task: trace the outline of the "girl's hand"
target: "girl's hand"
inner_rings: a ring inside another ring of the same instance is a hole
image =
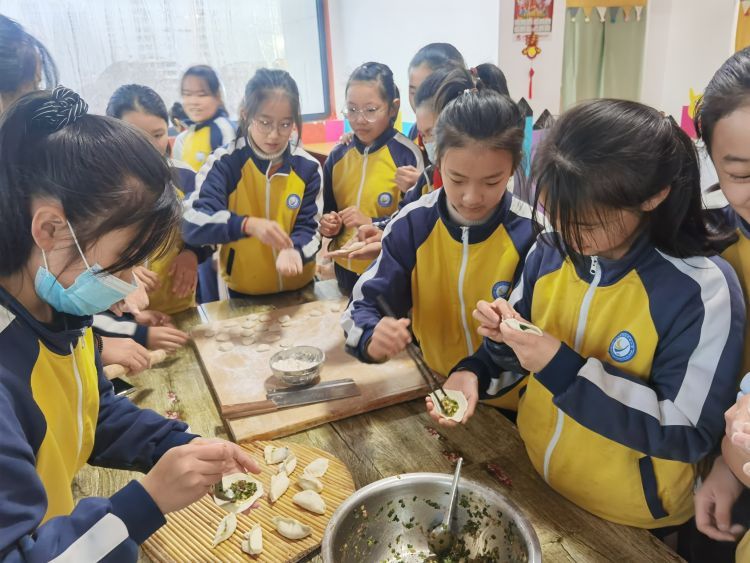
[[[694,496],[695,510],[695,519],[698,530],[707,536],[718,541],[735,541],[746,531],[741,524],[732,524],[732,508],[744,489],[744,485],[734,476],[721,455],[716,460],[710,473]]]
[[[340,216],[337,212],[333,211],[323,215],[321,219],[319,231],[323,237],[332,238],[339,234],[343,225],[343,222]]]
[[[149,328],[147,336],[147,345],[150,350],[154,350],[161,349],[169,352],[177,350],[183,346],[188,342],[189,338],[188,334],[176,328],[167,326],[159,326]]]
[[[466,424],[474,413],[476,405],[478,401],[478,379],[475,374],[467,371],[457,371],[450,375],[443,385],[443,389],[448,389],[460,391],[466,396],[468,405],[466,413],[460,424]],[[456,426],[458,423],[440,416],[430,396],[425,399],[428,414],[441,425],[451,427]]]
[[[190,444],[194,444],[205,445],[218,443],[227,445],[232,454],[232,459],[230,460],[229,467],[225,470],[224,475],[240,472],[260,473],[260,468],[258,464],[243,448],[232,442],[219,438],[210,438],[198,437],[190,441]]]
[[[103,366],[118,364],[123,366],[128,370],[130,375],[139,373],[149,368],[150,364],[150,356],[148,350],[130,338],[110,337],[102,336],[102,346],[101,361]]]
[[[348,133],[343,133],[340,137],[338,141],[338,143],[344,145],[348,145],[352,142],[354,135],[352,132],[346,132]]]
[[[520,316],[505,299],[498,299],[491,303],[481,300],[477,303],[477,307],[472,314],[475,320],[479,321],[481,326],[476,331],[481,335],[489,338],[499,343],[503,342],[502,334],[500,330],[500,325],[503,319],[508,318],[515,318],[520,319]]]
[[[402,193],[405,193],[417,183],[421,175],[421,171],[413,166],[402,166],[397,168],[395,180],[397,186]]]
[[[196,255],[192,250],[184,249],[175,258],[169,270],[169,275],[172,280],[172,291],[178,298],[183,298],[195,292],[197,284],[198,274],[197,276],[198,260]]]
[[[561,345],[561,341],[545,332],[542,336],[519,330],[500,324],[500,332],[503,341],[513,349],[522,367],[531,372],[538,372],[545,368],[557,353]],[[516,316],[519,320],[526,321],[520,317]]]
[[[391,317],[384,317],[379,321],[374,330],[373,335],[367,346],[367,355],[376,362],[386,361],[392,357],[402,352],[411,341],[411,337],[408,327],[411,321],[407,318],[399,319],[395,319]]]
[[[283,277],[291,277],[301,274],[303,270],[303,263],[299,252],[294,248],[288,248],[279,252],[276,262],[276,269]]]
[[[141,283],[147,292],[152,292],[158,290],[161,284],[159,276],[154,272],[143,266],[138,266],[133,269],[133,274]]]
[[[343,222],[345,227],[350,228],[355,228],[364,225],[372,224],[372,220],[370,217],[366,216],[356,207],[352,206],[345,209],[340,213],[340,217]]]
[[[151,327],[166,326],[173,326],[171,317],[164,313],[153,310],[145,310],[147,311],[142,311],[138,314],[133,316],[137,324]]]
[[[379,255],[382,247],[381,242],[383,231],[379,228],[373,225],[363,225],[358,230],[357,237],[359,241],[367,243],[365,247],[353,252],[348,256],[353,259],[362,259],[373,260]]]
[[[292,242],[289,236],[276,221],[267,220],[263,218],[249,217],[245,223],[245,234],[259,239],[262,243],[272,247],[276,250],[281,250],[292,247]]]
[[[238,466],[244,471],[260,473],[259,466],[238,445],[223,441],[205,441],[197,439],[188,444],[169,449],[156,464],[141,480],[142,485],[152,498],[164,515],[183,508],[202,498],[214,484],[221,480],[222,476]]]
[[[742,450],[746,453],[750,454],[750,394],[743,396],[731,407],[725,412],[725,432],[727,437],[731,443]]]

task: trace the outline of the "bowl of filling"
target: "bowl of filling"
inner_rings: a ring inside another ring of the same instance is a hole
[[[322,364],[325,360],[325,354],[321,349],[311,346],[297,346],[275,353],[270,359],[270,366],[275,376],[285,384],[291,386],[298,386],[311,384],[318,378]]]
[[[454,542],[448,551],[437,554],[430,549],[429,533],[442,519],[447,507],[453,475],[430,473],[411,473],[387,478],[363,487],[342,503],[332,516],[323,535],[321,553],[324,563],[360,563],[364,561],[395,563],[429,562],[438,563],[487,563],[520,562],[541,563],[541,547],[534,529],[522,511],[500,492],[468,479],[460,478],[454,513]]]

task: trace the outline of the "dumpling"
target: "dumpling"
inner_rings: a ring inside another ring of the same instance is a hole
[[[294,495],[292,501],[299,506],[311,512],[318,514],[325,514],[326,506],[324,499],[316,492],[311,490],[304,490]]]
[[[430,397],[435,405],[440,404],[443,408],[436,408],[436,411],[440,417],[448,419],[457,422],[461,422],[468,408],[468,402],[465,395],[461,391],[450,389],[443,389],[448,398],[443,397],[441,392],[439,396],[444,400],[440,401],[436,393],[431,393]]]
[[[293,472],[297,465],[297,458],[292,452],[284,461],[277,466],[277,473],[284,471],[289,477]]]
[[[286,538],[295,540],[304,538],[311,534],[312,530],[309,526],[303,524],[295,519],[276,516],[272,521],[279,533]]]
[[[271,480],[269,496],[269,500],[271,504],[275,503],[286,491],[290,485],[290,481],[286,473],[284,471],[272,476]]]
[[[270,445],[264,447],[264,456],[266,464],[275,464],[283,462],[288,456],[290,452],[289,448],[283,447],[277,447]]]
[[[241,546],[242,551],[250,555],[257,555],[261,554],[263,550],[262,529],[260,525],[256,523],[252,527],[250,531],[245,534],[245,539],[242,541]]]
[[[543,336],[543,331],[531,323],[519,321],[518,319],[512,318],[507,318],[502,321],[505,325],[516,330],[526,332],[540,336]]]
[[[253,477],[245,473],[236,473],[227,475],[222,478],[222,487],[226,493],[224,494],[232,500],[226,500],[214,497],[215,503],[229,512],[243,512],[252,506],[264,493],[264,489],[262,483]]]
[[[329,460],[325,458],[317,458],[308,464],[303,473],[307,476],[318,478],[322,477],[326,473],[328,469],[329,464]]]
[[[216,547],[220,543],[226,540],[235,532],[237,524],[237,518],[235,512],[229,512],[221,521],[218,526],[214,539],[212,543],[212,547]]]
[[[297,484],[302,490],[310,490],[319,493],[323,490],[323,483],[317,478],[309,476],[303,474],[303,476],[298,479]]]

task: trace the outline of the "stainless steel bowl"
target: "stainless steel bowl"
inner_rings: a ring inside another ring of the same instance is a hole
[[[427,542],[427,532],[442,518],[448,499],[452,475],[432,473],[413,473],[386,478],[359,489],[334,512],[322,538],[322,556],[325,563],[355,563],[378,562],[400,563],[433,561]],[[463,549],[464,561],[522,562],[541,563],[541,547],[536,533],[528,520],[515,505],[499,492],[470,480],[461,478],[456,508],[457,546]]]
[[[323,351],[318,348],[311,346],[296,346],[291,348],[277,352],[270,359],[270,366],[275,376],[287,385],[294,386],[299,386],[308,384],[313,382],[318,376],[322,365],[325,360],[325,355]],[[277,369],[276,364],[280,361],[290,359],[299,360],[313,364],[310,368],[299,370],[287,370]]]

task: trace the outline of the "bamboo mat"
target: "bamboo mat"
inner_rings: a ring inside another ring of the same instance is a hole
[[[155,562],[200,562],[219,561],[223,562],[250,561],[276,563],[297,561],[319,546],[326,526],[331,516],[338,506],[355,491],[351,474],[342,462],[326,452],[305,445],[277,442],[258,441],[242,445],[260,463],[262,471],[257,477],[263,484],[265,495],[258,501],[260,506],[246,514],[238,514],[238,526],[234,534],[215,548],[210,547],[218,524],[227,513],[215,504],[211,497],[207,496],[187,508],[166,516],[167,524],[155,533],[143,546],[147,555]],[[313,514],[292,503],[292,497],[300,490],[296,483],[307,464],[320,456],[329,459],[329,469],[321,479],[325,487],[320,494],[326,502],[326,513],[322,515]],[[288,447],[298,457],[298,464],[290,478],[291,484],[288,490],[273,506],[267,500],[271,475],[275,473],[275,468],[267,466],[263,460],[263,448],[269,444]],[[289,540],[279,534],[272,523],[273,516],[292,517],[312,528],[312,534],[301,540]],[[241,542],[254,523],[260,523],[263,531],[263,553],[254,557],[241,551]]]

